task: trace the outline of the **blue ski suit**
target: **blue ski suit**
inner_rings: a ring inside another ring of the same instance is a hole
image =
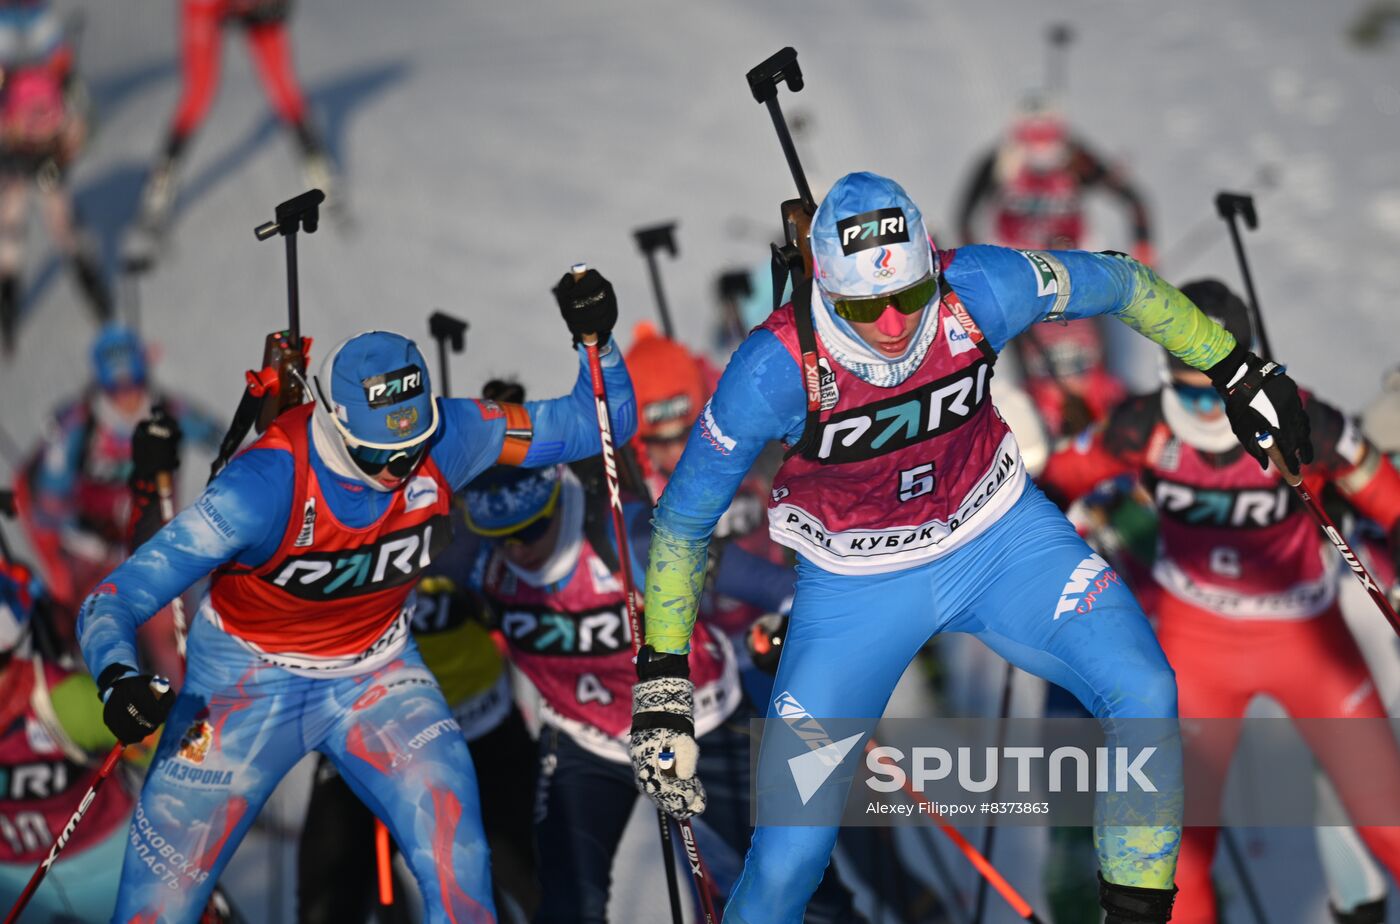
[[[482,830],[475,774],[465,742],[437,684],[406,630],[356,664],[328,667],[284,658],[266,641],[259,647],[226,630],[206,595],[189,635],[186,677],[142,791],[131,825],[114,921],[169,924],[195,921],[220,873],[277,783],[309,750],[327,755],[358,796],[385,822],[418,881],[430,922],[495,922],[487,847]],[[302,523],[303,509],[293,509],[294,453],[255,447],[235,458],[192,506],[184,510],[112,574],[85,603],[79,625],[82,652],[95,677],[113,663],[135,665],[135,629],[183,589],[228,561],[256,569],[285,543],[291,517]],[[438,398],[441,423],[428,455],[434,471],[455,491],[498,460],[506,437],[506,419],[492,403]],[[570,396],[526,403],[534,433],[522,464],[535,467],[597,454],[600,446],[587,361],[581,348],[579,377]],[[342,533],[376,525],[399,494],[411,510],[415,488],[437,495],[436,483],[416,477],[400,490],[383,494],[331,471],[308,436],[309,461],[328,513]],[[635,404],[625,367],[615,348],[602,356],[616,438],[626,440],[635,429]]]

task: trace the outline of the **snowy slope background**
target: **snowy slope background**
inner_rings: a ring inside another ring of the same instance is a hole
[[[437,307],[470,319],[468,355],[454,360],[453,383],[460,393],[497,374],[516,374],[540,398],[568,389],[576,368],[548,289],[570,263],[586,259],[615,281],[625,329],[653,315],[644,267],[629,234],[635,226],[677,218],[681,257],[663,267],[679,334],[691,344],[708,344],[715,272],[764,259],[778,201],[794,193],[766,113],[748,96],[744,71],[784,44],[798,48],[808,88],[782,103],[811,124],[797,141],[817,196],[844,171],[869,168],[901,179],[937,233],[950,227],[955,193],[973,156],[996,137],[1017,100],[1042,80],[1044,26],[1061,19],[1077,27],[1067,112],[1085,136],[1139,178],[1154,205],[1163,273],[1179,282],[1206,273],[1237,281],[1232,253],[1211,201],[1220,188],[1256,192],[1263,227],[1247,239],[1274,347],[1299,380],[1355,411],[1376,391],[1381,370],[1397,361],[1396,291],[1400,291],[1400,52],[1358,53],[1343,35],[1361,0],[982,2],[598,2],[579,4],[298,0],[293,32],[300,71],[344,176],[355,227],[302,238],[302,315],[318,351],[365,327],[387,327],[426,339],[425,317]],[[231,414],[244,370],[259,359],[263,334],[286,323],[282,247],[254,241],[251,229],[302,187],[290,139],[279,130],[236,33],[226,38],[223,88],[187,163],[170,258],[140,285],[141,326],[163,353],[157,377],[208,406]],[[173,0],[89,2],[81,59],[101,124],[73,180],[79,202],[115,273],[121,235],[179,92]],[[53,403],[82,385],[91,330],[75,289],[35,229],[26,278],[33,287],[16,359],[0,366],[0,428],[10,442],[29,446]],[[1261,850],[1259,874],[1282,891],[1269,901],[1278,921],[1322,921],[1322,887],[1305,838],[1294,852]],[[644,824],[618,867],[616,921],[665,917]],[[235,894],[259,918],[267,860],[239,858]],[[1125,338],[1124,370],[1141,386],[1157,374],[1151,349]],[[1093,247],[1123,247],[1122,218],[1105,211]],[[1013,848],[1017,884],[1035,893],[1034,850]],[[194,458],[183,473],[187,495],[198,487],[204,465]],[[286,822],[301,810],[288,799]]]

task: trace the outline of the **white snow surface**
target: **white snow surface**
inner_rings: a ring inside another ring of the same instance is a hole
[[[1042,80],[1044,26],[1060,19],[1076,26],[1067,111],[1084,136],[1131,171],[1152,197],[1165,276],[1179,282],[1208,273],[1238,284],[1233,255],[1211,201],[1219,189],[1257,192],[1261,227],[1246,238],[1274,349],[1298,379],[1347,409],[1359,410],[1397,356],[1396,290],[1400,288],[1400,51],[1357,52],[1343,36],[1360,0],[1091,0],[971,2],[621,2],[298,0],[293,31],[299,68],[343,172],[356,227],[349,233],[331,223],[300,241],[303,325],[320,354],[351,333],[378,326],[427,340],[425,317],[438,307],[471,321],[467,356],[453,360],[453,384],[460,395],[494,375],[518,375],[538,398],[566,391],[577,368],[548,289],[571,262],[588,261],[616,283],[624,332],[653,313],[645,269],[629,232],[637,226],[677,218],[680,258],[662,265],[679,335],[692,344],[708,343],[715,272],[766,259],[766,238],[793,187],[766,113],[749,95],[743,73],[784,44],[797,47],[808,87],[782,104],[811,121],[797,141],[817,196],[841,173],[865,168],[897,177],[921,205],[936,234],[950,226],[956,191],[973,156],[997,135],[1017,100]],[[282,245],[256,242],[251,229],[303,187],[290,140],[275,123],[235,29],[229,31],[221,92],[187,162],[171,253],[140,289],[142,327],[163,354],[156,373],[165,384],[229,415],[266,332],[286,324]],[[115,271],[120,237],[179,91],[173,0],[83,3],[88,23],[80,59],[98,109],[99,131],[74,176],[75,192]],[[15,360],[0,365],[3,431],[29,446],[50,406],[83,384],[92,330],[77,293],[37,230],[31,237],[28,281],[37,285]],[[1310,837],[1283,837],[1255,859],[1277,921],[1321,921],[1323,899]],[[652,873],[653,843],[634,830],[618,867],[616,921],[664,920],[664,889]],[[1152,350],[1126,336],[1123,366],[1139,385],[1156,378]],[[1035,895],[1034,851],[1006,847],[1012,879]],[[1093,246],[1126,248],[1120,217],[1101,220]],[[187,495],[202,479],[196,460],[183,471]],[[989,921],[1013,920],[993,896]],[[236,894],[258,916],[262,899]]]

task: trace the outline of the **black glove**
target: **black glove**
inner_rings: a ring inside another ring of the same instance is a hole
[[[565,274],[552,290],[568,328],[572,334],[575,345],[580,343],[584,334],[597,334],[599,346],[606,344],[618,317],[616,297],[610,282],[594,269],[588,269],[581,278],[576,279],[571,273]]]
[[[103,721],[122,744],[136,744],[152,733],[164,722],[176,699],[168,680],[153,675],[136,673],[136,669],[125,664],[113,664],[104,669],[98,680],[99,693],[105,700]]]
[[[1268,433],[1273,437],[1291,474],[1297,474],[1299,463],[1306,464],[1313,461],[1314,456],[1310,438],[1310,423],[1301,403],[1296,384],[1286,373],[1285,367],[1271,361],[1264,361],[1238,344],[1225,358],[1206,371],[1216,389],[1225,399],[1226,411],[1232,430],[1244,448],[1265,469],[1269,457],[1257,442],[1256,433]]]
[[[174,472],[180,465],[180,446],[183,436],[179,423],[164,407],[158,406],[148,418],[144,419],[137,425],[132,438],[132,465],[131,478],[133,482],[151,482],[159,472]]]

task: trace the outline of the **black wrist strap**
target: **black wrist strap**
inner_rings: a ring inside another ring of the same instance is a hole
[[[1169,920],[1177,888],[1159,889],[1127,886],[1109,882],[1099,873],[1100,900],[1103,908],[1108,912],[1111,919],[1115,917],[1127,922],[1141,922],[1145,924],[1164,924]]]
[[[637,678],[643,681],[661,678],[689,678],[688,656],[668,653],[658,652],[649,645],[645,645],[638,651],[637,666]]]

